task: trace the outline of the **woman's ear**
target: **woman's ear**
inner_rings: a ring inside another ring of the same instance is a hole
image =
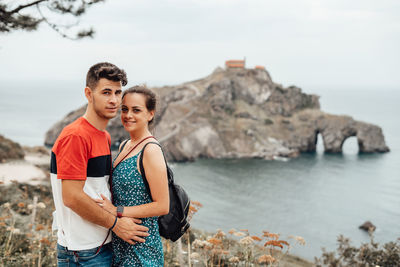
[[[155,111],[154,110],[149,112],[150,113],[150,117],[148,121],[149,122],[153,120],[154,119]]]

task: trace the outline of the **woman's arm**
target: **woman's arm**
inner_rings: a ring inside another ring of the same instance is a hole
[[[123,216],[137,218],[141,218],[165,215],[169,213],[169,192],[166,166],[161,148],[155,144],[151,144],[147,146],[143,155],[143,165],[153,201],[153,202],[141,205],[135,206],[124,207]],[[115,215],[117,214],[115,206],[106,198],[102,196],[103,200],[96,200],[101,206],[109,212]]]

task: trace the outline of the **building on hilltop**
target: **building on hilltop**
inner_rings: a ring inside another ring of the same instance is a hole
[[[245,67],[246,59],[245,58],[242,60],[229,60],[225,61],[225,65],[226,69],[245,69]],[[261,65],[257,65],[253,68],[256,69],[265,70],[265,67]]]
[[[225,63],[226,69],[237,68],[239,68],[244,69],[245,67],[245,59],[243,60],[227,60]]]

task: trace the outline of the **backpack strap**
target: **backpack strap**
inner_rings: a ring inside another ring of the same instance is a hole
[[[145,144],[141,151],[139,158],[139,166],[141,175],[143,179],[143,181],[148,193],[153,200],[151,193],[148,182],[146,177],[144,168],[143,163],[143,156],[145,149],[148,144],[155,144],[159,146],[161,148],[166,166],[167,170],[168,185],[174,182],[172,172],[168,166],[165,156],[165,155],[160,144],[156,142],[149,142]]]

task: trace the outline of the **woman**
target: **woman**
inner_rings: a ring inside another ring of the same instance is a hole
[[[159,145],[153,143],[146,146],[145,154],[142,150],[145,144],[156,141],[150,132],[149,125],[153,122],[156,106],[156,98],[153,92],[142,86],[135,86],[124,91],[122,98],[121,120],[125,129],[130,135],[130,140],[121,144],[119,153],[113,162],[112,189],[113,204],[102,195],[103,200],[96,200],[103,208],[114,215],[138,218],[142,218],[142,224],[150,229],[144,243],[129,244],[113,234],[113,239],[112,243],[114,251],[113,266],[163,266],[164,259],[161,239],[158,226],[158,217],[169,212],[169,197],[166,166],[163,154]],[[150,189],[151,197],[148,193],[140,173],[139,156],[143,153],[143,166]]]

